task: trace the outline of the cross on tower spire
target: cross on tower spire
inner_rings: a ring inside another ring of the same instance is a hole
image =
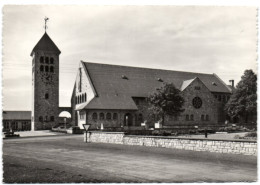
[[[45,27],[44,25],[45,33],[47,28],[48,28],[47,25],[47,21],[50,19],[47,17],[44,18],[45,22]]]

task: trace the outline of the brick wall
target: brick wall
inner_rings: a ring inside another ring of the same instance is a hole
[[[198,151],[204,151],[222,153],[240,154],[247,155],[252,155],[257,156],[257,141],[237,140],[229,140],[203,139],[181,138],[172,137],[150,136],[127,136],[122,132],[89,132],[87,142],[102,143],[110,143],[130,145],[148,146],[153,147],[161,147],[179,149]],[[87,137],[86,132],[84,137]]]

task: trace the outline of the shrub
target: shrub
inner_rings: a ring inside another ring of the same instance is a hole
[[[236,135],[235,134],[234,139],[240,139],[242,137],[240,135]]]
[[[250,132],[246,134],[245,137],[257,137],[257,132]]]

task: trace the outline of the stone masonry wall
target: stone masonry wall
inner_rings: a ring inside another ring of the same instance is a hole
[[[247,155],[252,155],[257,156],[257,141],[237,140],[228,140],[204,139],[182,138],[171,137],[151,136],[127,136],[122,132],[90,132],[87,139],[88,142],[101,143],[112,143],[116,144],[135,145],[144,146],[157,147],[161,147],[179,149],[198,151],[204,151],[222,153],[240,154]],[[85,136],[86,138],[86,133]]]
[[[32,130],[43,130],[50,129],[57,124],[58,120],[59,100],[59,54],[49,51],[42,51],[38,50],[35,54],[34,60],[33,75],[33,86],[32,117],[33,117],[32,122]],[[51,56],[54,60],[54,64],[46,64],[44,60],[43,64],[39,62],[41,57],[49,57],[50,60]],[[54,67],[54,71],[50,72],[40,71],[40,65],[45,66],[50,66]],[[49,117],[54,116],[54,121],[51,121]],[[46,93],[48,93],[48,99],[44,98]],[[43,121],[39,120],[40,116],[43,117]],[[47,120],[45,119],[47,115]]]

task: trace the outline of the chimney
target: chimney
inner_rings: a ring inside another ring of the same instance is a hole
[[[228,81],[230,82],[232,87],[234,88],[234,80],[233,79]]]

